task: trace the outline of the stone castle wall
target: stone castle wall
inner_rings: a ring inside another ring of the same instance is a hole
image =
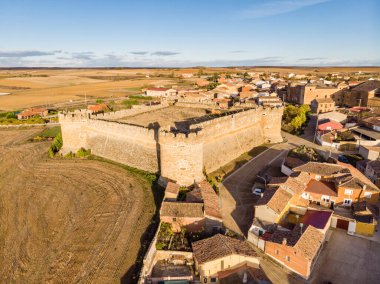
[[[91,149],[92,153],[109,159],[151,172],[160,172],[162,178],[173,180],[182,185],[191,185],[204,179],[203,171],[212,172],[256,146],[269,142],[273,143],[282,141],[281,132],[281,120],[283,108],[267,108],[257,107],[196,124],[191,125],[189,134],[179,133],[175,134],[161,129],[153,129],[107,120],[136,114],[136,109],[130,112],[116,113],[105,115],[91,116],[84,112],[60,114],[59,117],[62,128],[63,142],[63,152],[76,151],[81,147]],[[148,111],[144,107],[141,111]]]

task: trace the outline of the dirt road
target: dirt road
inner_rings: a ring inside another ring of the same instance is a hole
[[[118,283],[124,274],[131,271],[141,245],[140,239],[155,212],[154,198],[149,183],[116,166],[96,161],[80,160],[48,159],[46,153],[50,142],[34,143],[25,142],[37,130],[0,130],[0,283]]]

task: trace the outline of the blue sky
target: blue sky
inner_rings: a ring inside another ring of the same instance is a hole
[[[260,66],[301,65],[321,66],[380,65],[380,20],[378,16],[380,9],[380,1],[376,0],[123,0],[33,0],[0,0],[0,66],[5,67],[21,66],[99,67],[103,66],[148,67],[178,67],[204,65],[211,66],[251,65]]]

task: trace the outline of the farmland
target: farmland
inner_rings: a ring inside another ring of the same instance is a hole
[[[151,86],[162,86],[169,87],[174,86],[191,87],[197,82],[206,80],[196,77],[185,79],[180,78],[181,74],[190,73],[196,75],[201,68],[173,69],[113,69],[8,69],[4,69],[0,70],[0,93],[7,94],[0,96],[0,111],[4,111],[17,110],[33,106],[52,106],[59,103],[67,103],[94,99],[101,98],[116,100],[121,97],[132,95],[141,94],[141,89]],[[202,68],[202,72],[208,74],[215,72],[223,73],[230,72],[277,72],[302,74],[319,72],[319,74],[331,72],[355,72],[359,71],[378,72],[380,68],[376,67],[347,68],[339,67],[318,68],[298,67],[261,67],[249,68],[242,67],[240,68]]]
[[[34,128],[25,130],[0,130],[0,262],[0,283],[37,283],[88,282],[106,283],[125,282],[130,283],[132,275],[136,272],[135,264],[144,240],[144,234],[151,223],[156,210],[154,194],[149,181],[140,174],[112,164],[94,160],[78,159],[47,159],[47,150],[51,142],[29,142],[30,138],[42,133],[43,129]]]

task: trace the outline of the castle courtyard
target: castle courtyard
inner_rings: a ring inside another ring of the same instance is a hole
[[[190,125],[196,123],[198,119],[203,118],[208,115],[211,114],[209,110],[202,108],[183,107],[177,106],[170,106],[168,107],[139,114],[132,116],[124,117],[117,120],[126,123],[152,128],[150,127],[162,127],[166,128],[170,126],[180,130],[186,131]]]

